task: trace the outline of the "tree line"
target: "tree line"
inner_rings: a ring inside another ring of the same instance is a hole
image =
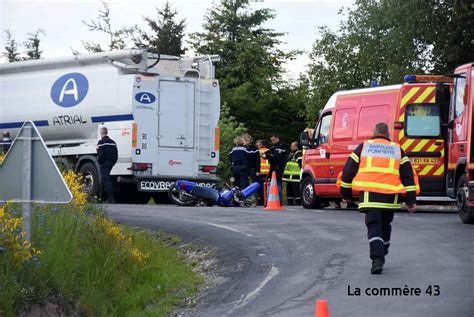
[[[410,73],[430,73],[449,74],[457,66],[474,60],[474,2],[466,0],[357,0],[353,6],[340,8],[341,22],[335,31],[325,26],[319,26],[319,36],[314,42],[310,53],[311,61],[296,83],[289,83],[283,79],[285,63],[303,53],[297,50],[284,51],[281,47],[283,33],[267,27],[267,22],[275,18],[275,12],[268,8],[253,9],[249,0],[222,0],[210,6],[203,20],[203,31],[190,33],[186,48],[184,41],[186,20],[178,18],[178,13],[168,1],[162,8],[156,8],[156,17],[143,17],[148,30],[141,29],[136,25],[114,28],[110,18],[110,8],[105,1],[96,19],[82,22],[91,31],[104,33],[108,39],[106,44],[83,41],[85,51],[94,52],[131,47],[143,47],[152,48],[163,54],[180,55],[190,51],[199,54],[219,54],[222,60],[216,65],[216,75],[220,82],[222,107],[221,126],[223,153],[229,148],[236,130],[249,132],[255,138],[264,138],[274,131],[280,133],[284,141],[289,142],[298,139],[300,132],[307,126],[314,126],[319,111],[333,93],[339,90],[368,87],[371,81],[376,81],[383,85],[400,83],[404,75]],[[30,34],[34,41],[29,41],[28,58],[41,58],[39,34],[45,36],[44,32]],[[5,49],[9,60],[15,56],[15,43],[10,33],[6,31],[8,40]],[[226,155],[222,155],[224,164]]]

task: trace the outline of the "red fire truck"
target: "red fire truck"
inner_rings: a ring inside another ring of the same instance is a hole
[[[331,97],[322,111],[314,131],[314,135],[311,139],[308,134],[302,133],[302,143],[306,148],[302,168],[302,200],[304,208],[319,208],[329,200],[340,201],[340,194],[336,184],[337,176],[341,172],[350,153],[363,141],[373,137],[373,129],[376,123],[384,122],[389,125],[391,139],[399,143],[412,161],[420,179],[421,196],[446,196],[446,175],[445,150],[447,129],[441,124],[448,121],[449,99],[445,96],[449,91],[449,86],[437,88],[437,84],[417,82],[412,80],[408,83],[382,87],[377,87],[337,92]]]
[[[453,87],[450,98],[450,105],[447,141],[447,192],[448,196],[456,199],[458,209],[460,217],[464,223],[474,223],[474,134],[472,124],[474,113],[474,63],[470,63],[458,67],[455,71]]]

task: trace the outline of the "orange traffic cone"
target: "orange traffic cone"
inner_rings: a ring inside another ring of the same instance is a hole
[[[316,303],[316,308],[315,317],[330,317],[328,306],[328,304],[326,300],[317,300]]]
[[[273,170],[270,186],[270,190],[267,205],[264,210],[284,210],[281,206],[281,204],[279,198],[279,194],[276,176],[276,172],[274,171]]]

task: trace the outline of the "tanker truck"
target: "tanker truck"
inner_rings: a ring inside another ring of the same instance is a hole
[[[164,197],[171,183],[178,179],[188,179],[207,186],[214,186],[217,181],[216,171],[219,158],[219,129],[220,101],[219,84],[215,77],[214,63],[219,60],[219,56],[176,57],[140,49],[128,49],[115,51],[79,55],[67,57],[17,62],[0,65],[0,131],[9,131],[13,138],[25,121],[30,120],[34,122],[57,163],[84,175],[84,185],[90,197],[99,196],[101,184],[96,148],[100,127],[107,127],[111,138],[117,142],[119,158],[111,173],[117,184],[117,202],[146,203],[152,195],[156,200]]]

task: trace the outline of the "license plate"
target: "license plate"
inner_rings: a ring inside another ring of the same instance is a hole
[[[146,180],[142,180],[140,181],[139,182],[139,189],[143,191],[154,192],[163,192],[168,191],[169,188],[174,181],[168,181]],[[215,188],[216,184],[214,183],[198,182],[197,184],[201,186],[205,186]]]
[[[438,163],[438,159],[436,158],[412,158],[412,163],[417,165],[421,164],[436,165]]]

